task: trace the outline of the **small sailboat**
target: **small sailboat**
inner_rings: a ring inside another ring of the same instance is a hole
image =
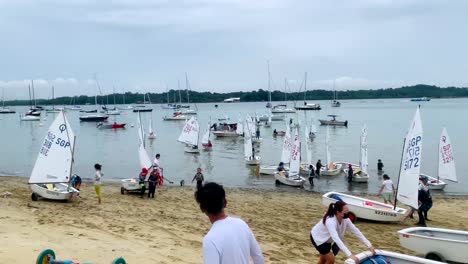
[[[144,96],[144,98],[143,105],[136,105],[133,109],[132,111],[135,112],[152,112],[153,110],[153,109],[150,105],[148,108],[147,104],[151,105],[151,101],[149,96],[150,95],[146,93],[142,95]],[[146,97],[148,97],[148,104],[146,101]]]
[[[208,125],[207,129],[205,133],[202,138],[202,146],[204,150],[211,150],[213,145],[210,139],[211,131],[211,122],[209,122]]]
[[[366,124],[364,124],[361,131],[360,142],[360,159],[359,166],[354,165],[354,167],[352,163],[353,174],[352,179],[353,182],[362,183],[367,183],[369,179],[368,168],[368,159],[367,136],[367,128]],[[347,176],[349,168],[347,168],[343,170]],[[343,165],[346,166],[348,165]]]
[[[298,174],[300,174],[301,152],[301,145],[298,130],[296,127],[294,137],[294,142],[292,146],[290,157],[290,167],[288,172],[276,172],[274,175],[276,182],[290,186],[299,187],[303,185],[306,180]]]
[[[304,175],[309,175],[311,171],[310,172],[311,168],[314,172],[316,171],[316,167],[312,162],[312,146],[310,141],[308,140],[306,140],[310,137],[310,133],[307,125],[306,124],[305,129],[306,147],[306,162],[301,164],[300,171],[301,174]]]
[[[16,111],[10,108],[5,107],[4,96],[4,88],[2,88],[2,107],[0,109],[0,114],[9,114],[16,113]]]
[[[185,124],[178,139],[178,141],[186,144],[184,151],[188,153],[192,153],[196,154],[200,152],[199,147],[198,149],[199,137],[199,125],[197,120],[195,117],[191,117]]]
[[[155,139],[156,137],[156,135],[154,131],[153,132],[152,123],[152,115],[150,115],[149,122],[148,138],[149,139]]]
[[[289,124],[286,124],[286,131],[284,134],[282,151],[281,155],[280,160],[284,164],[289,164],[291,155],[292,147],[292,142],[290,129]],[[264,166],[260,166],[260,174],[273,175],[278,172],[277,167],[278,169],[278,165],[262,165]],[[284,166],[285,171],[289,171],[289,167],[288,166]]]
[[[250,125],[246,124],[243,126],[244,130],[244,156],[245,160],[248,165],[256,165],[260,164],[260,161],[261,157],[256,155],[254,147],[252,143],[252,135],[249,129],[249,126]]]
[[[335,79],[333,82],[333,99],[331,103],[331,106],[334,107],[340,107],[341,105],[342,104],[338,101],[337,96],[337,92],[335,88]]]
[[[342,168],[342,164],[334,162],[331,161],[331,155],[329,147],[329,129],[327,126],[326,141],[326,166],[322,168],[321,169],[320,174],[323,176],[332,176],[337,175],[341,172]]]
[[[422,126],[419,108],[417,109],[404,141],[401,165],[396,192],[397,192],[395,199],[405,204],[414,208],[419,208],[418,199],[419,179],[421,163],[423,131]]]
[[[450,180],[448,181],[458,182],[457,178],[454,158],[453,149],[450,139],[447,132],[445,128],[443,128],[439,142],[438,150],[438,177],[432,177],[425,174],[421,174],[421,176],[425,176],[429,179],[428,181],[429,185],[429,189],[436,190],[443,190],[447,184],[447,183],[441,180],[440,178]]]
[[[31,197],[35,202],[40,197],[53,200],[71,200],[73,196],[79,194],[78,190],[70,186],[72,174],[75,136],[64,113],[62,111],[55,119],[51,125],[45,137],[29,179],[29,182],[32,193]]]
[[[143,127],[141,121],[141,117],[139,112],[137,121],[138,129],[137,131],[138,135],[138,153],[140,165],[140,168],[144,168],[148,169],[152,167],[152,163],[147,152],[145,148],[145,135]],[[137,177],[133,178],[129,178],[121,180],[121,194],[125,194],[127,192],[141,191],[141,187],[139,183],[139,179]],[[147,177],[149,177],[149,173]]]
[[[271,76],[270,71],[269,62],[267,62],[268,68],[268,101],[266,105],[266,108],[271,108],[272,106],[271,89],[270,85],[271,81]]]

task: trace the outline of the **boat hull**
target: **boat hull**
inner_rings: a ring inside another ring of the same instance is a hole
[[[336,126],[347,126],[347,121],[337,121],[327,120],[323,120],[319,119],[319,121],[321,125]]]
[[[424,174],[420,174],[420,176],[424,176],[428,178],[429,189],[432,190],[443,190],[446,186],[448,184],[443,181],[434,177],[432,177],[428,175]]]
[[[260,166],[260,168],[259,173],[265,175],[274,175],[274,174],[279,171],[277,170],[278,166],[276,165],[263,165],[265,166]],[[289,167],[284,167],[285,171],[289,171]]]
[[[185,147],[184,150],[184,152],[194,154],[198,154],[200,153],[200,149],[198,148],[195,149],[191,147]]]
[[[245,160],[247,165],[259,165],[260,163],[261,157],[257,156],[253,156],[255,157],[246,157]]]
[[[212,134],[218,137],[237,137],[240,135],[238,134],[234,131],[212,131]]]
[[[305,179],[304,178],[297,175],[295,176],[289,177],[283,176],[279,173],[275,173],[274,176],[277,181],[285,185],[291,186],[294,187],[300,187],[304,185]],[[286,175],[285,173],[284,175]]]
[[[40,197],[47,199],[54,200],[65,200],[69,201],[72,197],[75,193],[75,195],[79,194],[78,190],[72,187],[68,187],[68,184],[61,183],[57,183],[55,184],[47,184],[49,185],[41,184],[31,184],[30,187],[33,193]],[[48,186],[52,188],[50,188],[46,187]]]
[[[108,119],[108,116],[81,116],[79,117],[80,121],[85,122],[89,122],[104,121]]]
[[[40,121],[40,117],[36,116],[27,115],[25,116],[21,116],[20,120],[23,121]]]
[[[141,187],[139,183],[139,179],[137,178],[128,178],[130,179],[125,179],[121,180],[121,193],[124,194],[124,192],[130,192],[141,191]]]
[[[327,192],[322,197],[322,205],[327,206],[331,203],[338,201],[337,197],[348,204],[349,212],[355,215],[356,219],[365,219],[374,221],[385,222],[399,222],[404,218],[407,211],[406,209],[397,207],[394,211],[392,205],[385,204],[380,202],[346,194],[335,192]]]
[[[427,257],[430,254],[436,254],[444,260],[462,263],[468,263],[468,256],[467,252],[468,246],[468,232],[466,231],[436,228],[426,227],[412,227],[414,228],[409,228],[398,231],[401,246],[424,255]]]
[[[340,174],[342,170],[342,165],[340,164],[335,164],[335,168],[333,169],[321,168],[320,173],[321,176],[334,176]]]
[[[397,253],[388,251],[380,250],[376,250],[376,255],[384,256],[386,260],[393,264],[440,264],[443,262],[434,261],[418,257]],[[362,263],[374,256],[371,251],[366,251],[355,255],[358,258],[358,262],[356,262],[350,258],[343,263],[347,264],[355,264]]]
[[[166,121],[186,121],[184,120],[189,119],[185,116],[179,116],[175,117],[164,117],[163,120]]]

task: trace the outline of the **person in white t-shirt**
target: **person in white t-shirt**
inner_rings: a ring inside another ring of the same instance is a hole
[[[94,165],[95,170],[94,185],[98,200],[98,203],[101,204],[101,179],[103,175],[102,170],[101,172],[102,166],[103,165],[97,164]]]
[[[387,174],[384,174],[383,177],[384,180],[379,191],[379,195],[383,195],[382,196],[386,205],[387,203],[393,205],[392,199],[393,201],[393,196],[395,193],[395,188],[392,182]]]
[[[352,233],[368,247],[371,252],[375,255],[375,249],[360,231],[351,221],[348,217],[348,207],[344,201],[338,201],[330,204],[328,210],[324,216],[312,229],[310,233],[310,238],[313,245],[320,254],[319,264],[330,264],[335,263],[335,257],[338,253],[340,248],[350,259],[352,259],[358,264],[358,258],[354,255],[351,252],[344,244],[343,240],[346,230],[349,228]]]
[[[247,224],[242,220],[238,218],[228,216],[224,211],[227,204],[225,196],[225,192],[222,186],[216,183],[210,182],[200,187],[195,194],[196,201],[199,203],[201,211],[207,215],[212,225],[211,229],[204,238],[203,243],[203,255],[205,264],[249,264],[251,257],[254,264],[264,264],[264,258],[253,233]]]

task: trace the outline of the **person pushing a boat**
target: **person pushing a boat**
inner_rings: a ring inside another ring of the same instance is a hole
[[[231,217],[226,214],[224,210],[227,204],[224,187],[216,183],[211,182],[205,184],[195,192],[195,198],[200,207],[201,211],[206,214],[212,224],[211,228],[205,236],[203,240],[203,256],[205,264],[249,264],[251,258],[254,264],[264,264],[264,258],[259,245],[250,227],[241,219],[235,217]]]
[[[347,229],[348,229],[364,244],[368,247],[371,252],[375,255],[375,250],[372,245],[361,232],[352,222],[349,218],[348,213],[348,207],[346,203],[342,201],[338,201],[330,204],[327,211],[323,217],[312,229],[310,233],[310,237],[312,244],[320,254],[320,259],[318,263],[335,263],[335,257],[338,253],[340,249],[346,254],[346,256],[352,259],[358,264],[358,259],[346,246],[343,241],[343,239]]]

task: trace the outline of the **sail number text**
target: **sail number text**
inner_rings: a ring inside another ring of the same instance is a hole
[[[448,145],[443,146],[441,150],[442,160],[444,164],[446,164],[452,162],[454,160],[453,156],[452,147],[451,149],[451,144],[446,144]]]
[[[408,145],[406,149],[406,153],[405,157],[406,157],[404,165],[404,170],[409,170],[413,168],[416,168],[420,166],[421,146],[422,137],[421,136],[417,136],[409,140]]]

